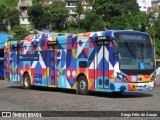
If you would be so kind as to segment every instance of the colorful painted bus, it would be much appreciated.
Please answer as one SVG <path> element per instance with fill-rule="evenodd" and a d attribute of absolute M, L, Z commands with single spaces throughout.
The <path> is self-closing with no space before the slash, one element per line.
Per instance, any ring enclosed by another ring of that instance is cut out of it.
<path fill-rule="evenodd" d="M 77 93 L 82 94 L 86 94 L 90 91 L 113 92 L 117 92 L 122 93 L 126 91 L 153 90 L 155 86 L 156 82 L 156 75 L 154 49 L 151 42 L 151 39 L 148 33 L 130 30 L 106 30 L 108 31 L 90 32 L 91 33 L 74 34 L 55 36 L 51 33 L 39 35 L 30 35 L 25 38 L 25 40 L 19 41 L 11 41 L 5 43 L 4 51 L 5 55 L 4 59 L 5 63 L 5 79 L 12 83 L 13 82 L 19 82 L 23 85 L 25 89 L 29 89 L 33 86 L 40 86 L 58 88 L 74 89 Z"/>

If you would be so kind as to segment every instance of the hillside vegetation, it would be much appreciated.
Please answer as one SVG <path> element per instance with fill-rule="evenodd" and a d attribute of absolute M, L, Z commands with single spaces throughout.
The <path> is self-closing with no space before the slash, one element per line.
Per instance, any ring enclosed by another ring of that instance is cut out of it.
<path fill-rule="evenodd" d="M 18 0 L 0 0 L 0 5 L 3 5 L 8 8 L 15 7 L 17 6 Z"/>

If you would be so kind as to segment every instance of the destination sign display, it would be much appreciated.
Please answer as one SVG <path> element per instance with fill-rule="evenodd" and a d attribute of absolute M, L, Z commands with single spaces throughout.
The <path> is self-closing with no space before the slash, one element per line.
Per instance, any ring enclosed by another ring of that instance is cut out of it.
<path fill-rule="evenodd" d="M 48 45 L 52 45 L 57 44 L 57 41 L 50 41 L 49 40 Z"/>
<path fill-rule="evenodd" d="M 150 42 L 149 35 L 141 33 L 129 32 L 125 32 L 121 33 L 122 32 L 118 33 L 115 33 L 115 37 L 117 41 L 139 41 L 146 42 Z"/>

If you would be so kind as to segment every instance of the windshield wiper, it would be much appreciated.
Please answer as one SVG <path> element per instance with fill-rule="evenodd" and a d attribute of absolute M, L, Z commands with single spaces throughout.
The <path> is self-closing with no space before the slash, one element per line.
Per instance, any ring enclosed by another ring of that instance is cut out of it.
<path fill-rule="evenodd" d="M 140 50 L 141 54 L 141 57 L 138 58 L 141 59 L 143 63 L 144 57 L 144 43 L 142 43 L 141 48 L 141 52 Z"/>
<path fill-rule="evenodd" d="M 134 58 L 135 60 L 136 57 L 134 53 L 129 46 L 127 41 L 125 41 L 125 45 L 126 45 L 129 51 Z"/>

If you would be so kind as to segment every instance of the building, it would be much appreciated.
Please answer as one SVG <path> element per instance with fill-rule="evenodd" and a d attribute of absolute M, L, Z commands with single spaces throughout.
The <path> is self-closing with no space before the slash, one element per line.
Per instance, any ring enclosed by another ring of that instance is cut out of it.
<path fill-rule="evenodd" d="M 66 4 L 67 9 L 68 7 L 69 13 L 70 15 L 75 14 L 77 14 L 75 12 L 76 6 L 79 0 L 64 0 Z"/>
<path fill-rule="evenodd" d="M 85 0 L 62 0 L 65 2 L 67 9 L 68 7 L 69 13 L 70 15 L 74 15 L 78 13 L 75 13 L 76 6 L 78 2 L 82 2 L 82 4 L 85 10 L 86 9 L 92 9 L 92 8 L 88 3 L 87 4 Z M 49 0 L 50 1 L 48 1 L 50 5 L 54 0 Z"/>
<path fill-rule="evenodd" d="M 31 6 L 32 6 L 32 0 L 19 0 L 18 5 L 19 13 L 19 17 L 20 25 L 23 26 L 27 28 L 31 27 L 31 21 L 27 13 L 27 9 Z"/>
<path fill-rule="evenodd" d="M 151 10 L 152 5 L 151 2 L 152 4 L 151 0 L 137 0 L 137 2 L 139 6 L 140 11 L 145 12 L 143 13 L 149 14 L 150 8 Z"/>
<path fill-rule="evenodd" d="M 160 7 L 160 0 L 152 0 L 152 7 L 151 12 L 154 13 L 154 17 L 156 17 L 156 19 L 159 15 Z"/>

